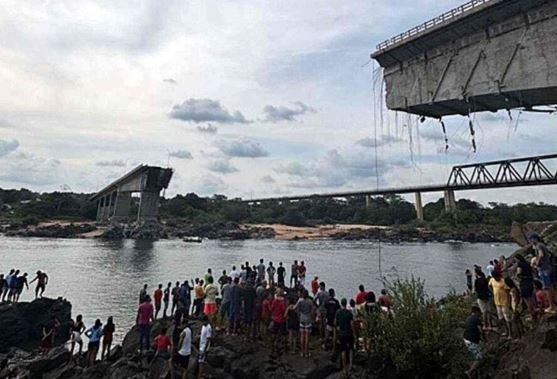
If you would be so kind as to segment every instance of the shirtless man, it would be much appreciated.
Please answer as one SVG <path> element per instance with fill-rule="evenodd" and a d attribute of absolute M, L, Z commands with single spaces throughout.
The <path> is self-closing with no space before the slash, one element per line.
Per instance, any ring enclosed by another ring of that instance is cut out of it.
<path fill-rule="evenodd" d="M 48 283 L 49 279 L 48 275 L 46 273 L 39 270 L 38 272 L 37 270 L 36 277 L 28 284 L 31 284 L 36 281 L 37 281 L 37 285 L 35 291 L 35 298 L 42 297 L 42 296 L 45 290 Z"/>

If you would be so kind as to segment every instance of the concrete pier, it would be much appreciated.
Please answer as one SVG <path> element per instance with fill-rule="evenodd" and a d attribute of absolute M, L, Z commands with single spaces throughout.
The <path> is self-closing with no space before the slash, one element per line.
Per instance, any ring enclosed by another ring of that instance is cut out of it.
<path fill-rule="evenodd" d="M 451 212 L 455 210 L 456 210 L 456 204 L 455 195 L 453 190 L 445 190 L 444 193 L 444 199 L 445 209 L 447 212 Z"/>
<path fill-rule="evenodd" d="M 417 217 L 418 220 L 423 221 L 424 221 L 424 213 L 422 201 L 422 197 L 420 192 L 416 192 L 415 195 L 415 206 Z"/>

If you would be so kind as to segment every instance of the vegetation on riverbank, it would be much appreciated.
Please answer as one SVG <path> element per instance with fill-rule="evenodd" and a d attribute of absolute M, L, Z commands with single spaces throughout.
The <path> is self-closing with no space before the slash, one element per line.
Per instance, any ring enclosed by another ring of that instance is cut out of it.
<path fill-rule="evenodd" d="M 433 230 L 446 231 L 456 228 L 467 228 L 471 231 L 489 229 L 507 230 L 513 221 L 521 222 L 530 221 L 549 221 L 557 219 L 557 206 L 539 203 L 508 205 L 500 203 L 491 203 L 486 207 L 476 202 L 464 199 L 458 200 L 456 212 L 445 213 L 443 199 L 425 205 L 424 210 L 425 222 L 416 222 L 416 213 L 412 204 L 397 196 L 377 197 L 367 206 L 363 197 L 354 197 L 343 200 L 335 199 L 312 199 L 290 203 L 273 201 L 251 205 L 220 195 L 210 197 L 200 197 L 192 193 L 162 200 L 160 211 L 161 219 L 172 222 L 179 220 L 197 224 L 207 224 L 229 222 L 248 224 L 282 224 L 294 226 L 306 226 L 330 224 L 355 224 L 391 226 L 395 225 L 426 226 Z M 57 192 L 40 194 L 25 189 L 17 190 L 0 190 L 0 217 L 5 221 L 31 225 L 43 220 L 94 220 L 96 215 L 96 205 L 88 200 L 89 195 L 65 192 Z"/>

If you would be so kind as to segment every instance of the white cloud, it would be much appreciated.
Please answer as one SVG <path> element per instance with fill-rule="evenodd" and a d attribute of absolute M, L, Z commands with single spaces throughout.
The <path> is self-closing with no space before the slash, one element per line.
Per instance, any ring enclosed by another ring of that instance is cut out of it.
<path fill-rule="evenodd" d="M 100 160 L 102 161 L 98 161 L 94 164 L 100 167 L 124 167 L 126 166 L 126 162 L 123 160 Z"/>

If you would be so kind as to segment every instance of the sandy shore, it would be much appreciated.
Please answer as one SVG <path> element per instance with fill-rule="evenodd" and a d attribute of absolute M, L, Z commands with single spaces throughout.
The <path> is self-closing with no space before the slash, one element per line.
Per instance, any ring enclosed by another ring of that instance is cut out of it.
<path fill-rule="evenodd" d="M 386 228 L 388 227 L 374 225 L 352 224 L 339 224 L 321 225 L 314 227 L 301 227 L 289 226 L 281 224 L 246 224 L 245 227 L 249 227 L 272 228 L 276 234 L 275 238 L 278 239 L 288 240 L 295 239 L 319 239 L 328 238 L 341 231 L 344 231 L 352 229 L 358 229 L 365 230 L 373 228 L 375 229 L 382 228 Z"/>

